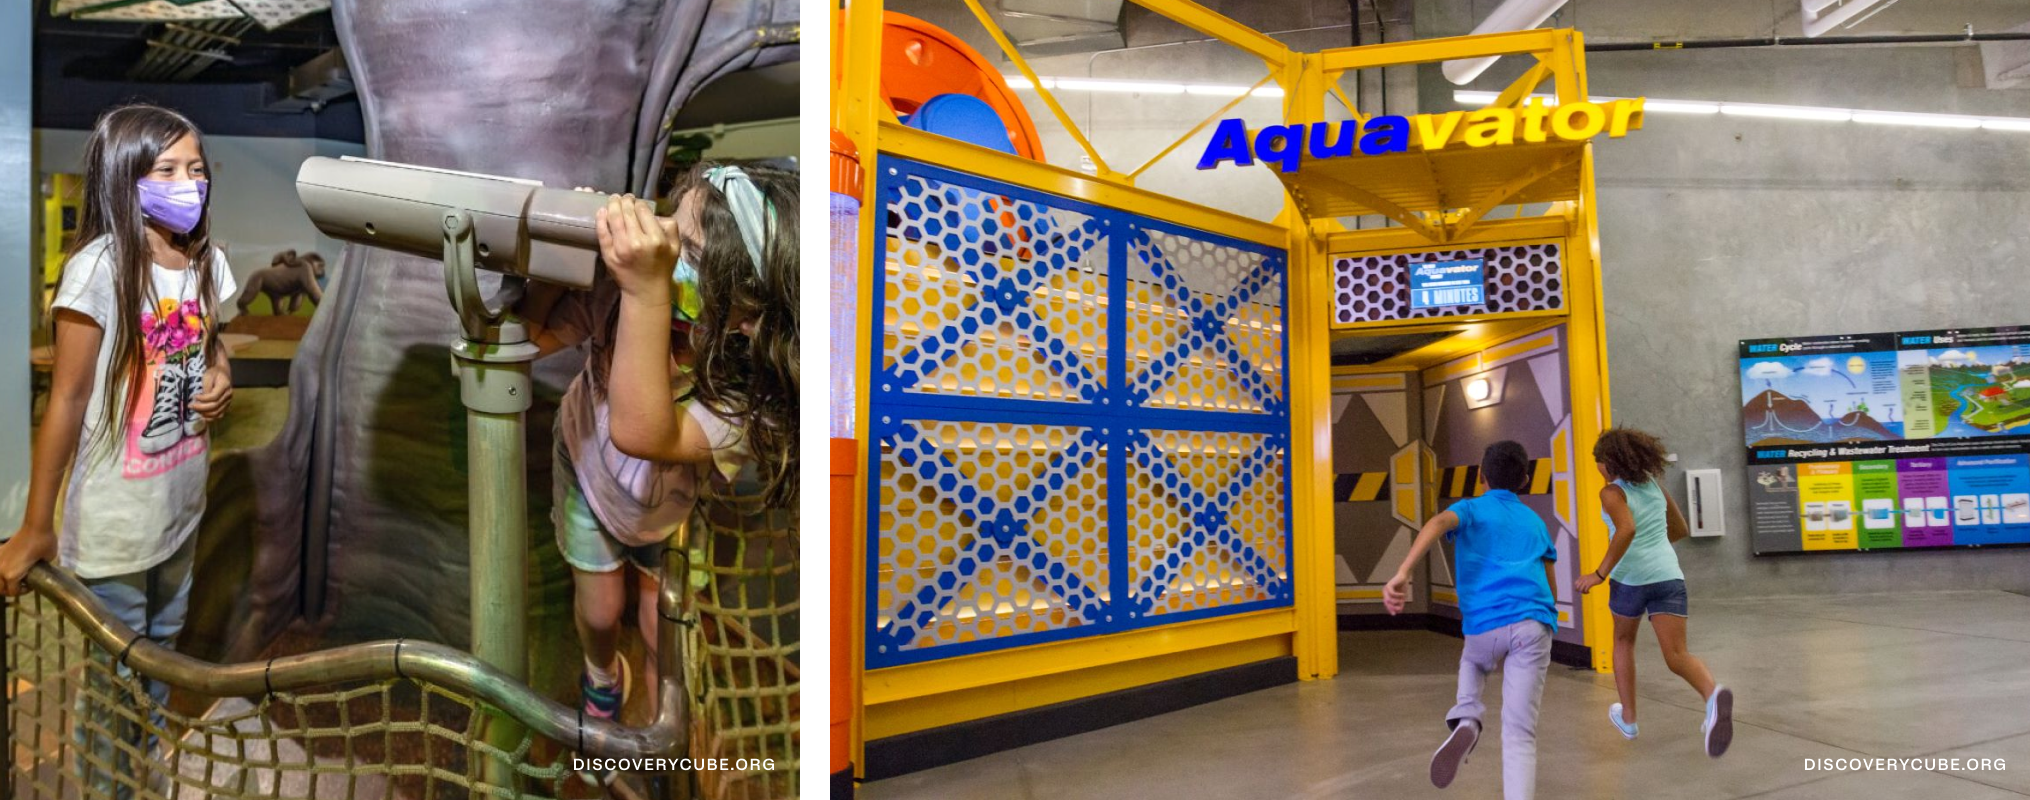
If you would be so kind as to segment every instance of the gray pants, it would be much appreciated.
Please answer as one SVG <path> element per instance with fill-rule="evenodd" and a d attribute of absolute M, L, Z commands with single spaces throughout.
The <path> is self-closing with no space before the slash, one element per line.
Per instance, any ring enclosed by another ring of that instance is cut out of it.
<path fill-rule="evenodd" d="M 1448 722 L 1471 720 L 1479 724 L 1486 709 L 1480 698 L 1486 675 L 1498 668 L 1503 670 L 1502 745 L 1504 795 L 1507 800 L 1532 800 L 1536 777 L 1536 723 L 1551 650 L 1552 628 L 1535 620 L 1527 620 L 1466 637 L 1460 663 L 1456 704 L 1447 715 Z"/>

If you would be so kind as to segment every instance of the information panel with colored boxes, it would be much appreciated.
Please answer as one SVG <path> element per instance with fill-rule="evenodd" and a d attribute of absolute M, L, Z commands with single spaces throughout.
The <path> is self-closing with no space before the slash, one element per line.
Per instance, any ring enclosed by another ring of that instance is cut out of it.
<path fill-rule="evenodd" d="M 2030 544 L 2030 326 L 1746 340 L 1740 342 L 1741 413 L 1747 454 L 1750 527 L 1756 554 Z"/>

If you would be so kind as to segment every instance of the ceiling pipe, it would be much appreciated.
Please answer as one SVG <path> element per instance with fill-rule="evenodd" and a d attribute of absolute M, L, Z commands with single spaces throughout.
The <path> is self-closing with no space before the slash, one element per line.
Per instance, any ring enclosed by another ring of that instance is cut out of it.
<path fill-rule="evenodd" d="M 1958 34 L 1871 35 L 1805 38 L 1785 37 L 1767 37 L 1619 43 L 1587 43 L 1586 50 L 1590 53 L 1619 51 L 1738 48 L 1780 46 L 1874 45 L 1883 44 L 1950 44 L 2013 41 L 2030 41 L 2030 32 L 1973 33 L 1969 31 Z"/>
<path fill-rule="evenodd" d="M 1502 33 L 1533 29 L 1540 26 L 1566 4 L 1567 0 L 1507 0 L 1492 11 L 1488 17 L 1472 30 L 1472 34 Z M 1455 85 L 1469 84 L 1498 60 L 1498 55 L 1478 58 L 1445 61 L 1442 68 L 1444 76 Z"/>

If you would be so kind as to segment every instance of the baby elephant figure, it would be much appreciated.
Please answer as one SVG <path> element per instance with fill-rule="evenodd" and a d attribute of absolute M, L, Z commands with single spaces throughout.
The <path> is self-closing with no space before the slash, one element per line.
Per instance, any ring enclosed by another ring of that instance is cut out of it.
<path fill-rule="evenodd" d="M 238 307 L 241 314 L 248 314 L 251 303 L 258 295 L 268 296 L 271 306 L 271 314 L 294 314 L 300 307 L 301 302 L 306 296 L 314 307 L 321 302 L 321 289 L 317 281 L 324 273 L 324 259 L 314 252 L 299 257 L 294 249 L 276 253 L 270 267 L 254 272 L 241 292 Z M 286 312 L 282 301 L 286 298 L 288 302 Z"/>

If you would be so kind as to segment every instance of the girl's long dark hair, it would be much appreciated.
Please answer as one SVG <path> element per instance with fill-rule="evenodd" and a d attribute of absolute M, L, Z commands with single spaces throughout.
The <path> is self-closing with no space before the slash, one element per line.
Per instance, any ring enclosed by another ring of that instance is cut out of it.
<path fill-rule="evenodd" d="M 209 164 L 199 129 L 182 114 L 156 106 L 136 103 L 111 109 L 98 118 L 85 155 L 85 192 L 71 257 L 102 237 L 111 236 L 107 251 L 115 287 L 113 320 L 111 356 L 101 377 L 107 401 L 103 404 L 98 435 L 111 437 L 131 417 L 145 381 L 146 365 L 141 318 L 154 304 L 152 260 L 136 184 L 150 173 L 160 155 L 184 136 L 194 137 L 209 177 Z M 216 332 L 212 322 L 217 304 L 207 202 L 206 212 L 188 234 L 173 236 L 170 242 L 189 259 L 193 278 L 197 281 L 206 330 L 203 350 L 206 367 L 210 364 Z"/>
<path fill-rule="evenodd" d="M 764 482 L 766 503 L 779 507 L 793 507 L 798 495 L 797 466 L 798 410 L 798 178 L 795 172 L 758 165 L 741 165 L 774 214 L 765 234 L 759 270 L 744 247 L 735 219 L 722 194 L 705 179 L 705 172 L 716 164 L 700 163 L 677 181 L 671 195 L 682 203 L 695 196 L 703 200 L 699 218 L 705 239 L 701 253 L 686 253 L 698 272 L 702 308 L 692 334 L 697 357 L 693 398 L 742 429 Z M 729 320 L 754 320 L 752 337 L 731 328 Z"/>

